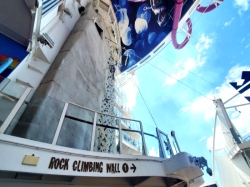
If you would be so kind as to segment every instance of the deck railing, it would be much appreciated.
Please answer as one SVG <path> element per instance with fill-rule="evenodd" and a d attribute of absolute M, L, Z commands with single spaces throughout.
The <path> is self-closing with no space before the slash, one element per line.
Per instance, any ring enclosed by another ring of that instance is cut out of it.
<path fill-rule="evenodd" d="M 173 152 L 169 141 L 167 135 L 158 129 L 154 127 L 155 133 L 148 133 L 144 132 L 141 121 L 118 117 L 92 110 L 74 103 L 64 102 L 48 96 L 46 96 L 30 88 L 8 80 L 6 78 L 0 85 L 0 134 L 5 134 L 18 137 L 51 144 L 61 146 L 90 151 L 111 153 L 116 154 L 131 154 L 153 156 L 149 155 L 149 151 L 153 146 L 159 149 L 159 157 L 165 158 L 169 158 Z M 138 148 L 135 153 L 132 149 L 123 147 L 123 139 Z M 123 127 L 120 120 L 125 120 L 128 122 L 133 124 L 130 129 Z"/>

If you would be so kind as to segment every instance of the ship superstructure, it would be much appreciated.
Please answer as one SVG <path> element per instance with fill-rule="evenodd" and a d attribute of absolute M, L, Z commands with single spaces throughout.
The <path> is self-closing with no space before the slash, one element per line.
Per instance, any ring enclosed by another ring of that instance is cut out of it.
<path fill-rule="evenodd" d="M 135 64 L 139 61 L 132 58 L 134 53 L 130 53 L 133 47 L 140 46 L 142 42 L 129 47 L 126 38 L 129 34 L 129 27 L 124 27 L 122 18 L 126 18 L 126 2 L 120 1 L 118 6 L 117 2 L 104 1 L 56 0 L 28 0 L 13 1 L 0 1 L 0 38 L 1 42 L 0 55 L 1 60 L 0 95 L 0 184 L 4 186 L 52 186 L 56 185 L 65 186 L 71 185 L 82 186 L 198 186 L 203 183 L 201 167 L 205 166 L 203 157 L 197 158 L 185 152 L 173 152 L 167 135 L 156 127 L 153 134 L 144 132 L 142 122 L 131 118 L 131 113 L 123 104 L 123 96 L 115 85 L 116 75 Z M 158 19 L 155 24 L 162 28 L 168 24 L 173 25 L 175 21 L 166 18 L 166 10 L 177 14 L 175 18 L 184 23 L 192 12 L 198 7 L 199 1 L 179 2 L 180 6 L 175 9 L 175 2 L 170 0 L 168 8 L 164 3 L 151 1 L 152 16 Z M 170 40 L 171 28 L 164 35 L 159 35 L 157 42 L 152 42 L 157 34 L 150 33 L 150 40 L 153 44 L 149 50 L 158 49 Z M 159 157 L 152 157 L 148 155 L 148 147 L 147 136 L 154 137 L 158 143 L 159 151 Z M 148 12 L 148 6 L 143 5 L 136 29 L 142 37 L 145 26 L 145 20 L 149 18 L 143 13 Z M 122 83 L 126 82 L 127 73 L 122 75 Z M 139 54 L 145 60 L 150 58 Z M 130 2 L 135 3 L 139 6 L 141 2 Z"/>
<path fill-rule="evenodd" d="M 250 87 L 249 76 L 250 78 L 250 71 L 243 71 L 241 78 L 244 80 L 242 84 L 237 84 L 237 82 L 232 82 L 230 83 L 239 93 L 224 102 L 220 99 L 213 100 L 216 107 L 216 112 L 214 126 L 213 153 L 213 169 L 215 166 L 215 162 L 217 165 L 219 174 L 222 187 L 231 186 L 250 186 L 250 148 L 250 144 L 249 133 L 242 137 L 240 133 L 237 130 L 229 116 L 230 112 L 227 110 L 234 109 L 240 113 L 238 109 L 239 107 L 243 107 L 249 105 L 250 98 L 245 96 L 245 103 L 234 105 L 236 104 L 229 104 L 235 97 L 247 91 Z M 214 181 L 216 182 L 215 173 L 213 176 Z"/>

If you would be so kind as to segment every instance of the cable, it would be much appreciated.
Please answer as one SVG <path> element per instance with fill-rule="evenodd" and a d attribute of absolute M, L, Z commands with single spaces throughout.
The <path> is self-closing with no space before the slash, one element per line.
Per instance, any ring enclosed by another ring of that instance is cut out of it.
<path fill-rule="evenodd" d="M 132 76 L 131 78 L 134 84 L 137 88 L 137 89 L 139 92 L 144 102 L 144 104 L 145 104 L 147 109 L 151 116 L 151 117 L 153 120 L 157 128 L 158 128 L 158 127 L 155 120 L 152 115 L 152 114 L 149 109 L 145 101 L 143 96 L 142 95 L 140 90 L 134 80 Z"/>
<path fill-rule="evenodd" d="M 195 27 L 194 26 L 198 21 L 204 13 L 204 12 L 202 13 L 200 13 L 200 15 L 196 21 L 193 23 L 191 28 Z M 169 45 L 170 42 L 171 44 L 171 40 L 162 48 L 161 49 L 157 54 L 158 54 Z M 137 70 L 144 66 L 145 64 L 149 63 L 149 61 L 145 63 L 144 63 L 135 70 Z M 136 58 L 137 56 L 140 60 L 144 59 L 140 57 L 135 54 Z M 153 60 L 154 59 L 156 55 L 155 55 L 149 60 Z M 124 47 L 121 48 L 124 49 L 125 51 L 128 50 Z M 171 12 L 173 10 L 174 6 L 173 6 L 170 11 Z M 171 15 L 169 15 L 172 19 L 173 19 Z M 185 4 L 187 0 L 183 3 Z M 208 7 L 204 10 L 205 11 L 207 11 L 206 10 Z M 139 62 L 138 60 L 137 64 Z M 190 38 L 189 39 L 190 41 Z"/>
<path fill-rule="evenodd" d="M 210 100 L 210 101 L 214 101 L 213 100 L 209 98 L 200 92 L 194 89 L 183 82 L 179 80 L 171 75 L 165 72 L 157 67 L 150 63 L 147 64 L 149 64 L 163 73 L 173 78 L 174 79 L 187 87 L 197 93 Z"/>
<path fill-rule="evenodd" d="M 122 87 L 124 86 L 120 86 L 121 88 L 122 93 L 125 95 L 125 99 L 127 100 L 126 94 L 125 93 Z M 135 119 L 133 112 L 132 114 L 132 109 L 130 112 L 131 112 L 131 115 L 129 115 L 133 118 L 131 119 Z M 122 84 L 120 83 L 119 78 L 117 79 L 120 85 Z M 129 82 L 129 81 L 128 80 L 128 82 Z"/>
<path fill-rule="evenodd" d="M 211 84 L 216 87 L 217 87 L 219 86 L 201 77 L 190 71 L 186 71 L 189 73 L 205 81 L 206 82 L 207 82 Z M 166 58 L 159 55 L 158 56 L 171 63 L 175 65 L 175 63 L 167 59 Z M 223 89 L 221 89 L 233 95 L 235 95 L 235 93 L 232 93 L 227 90 Z M 180 67 L 183 69 L 186 69 L 182 67 Z"/>
<path fill-rule="evenodd" d="M 198 93 L 211 101 L 213 101 L 213 100 L 209 98 L 200 92 L 194 89 L 181 81 L 177 79 L 171 75 L 163 71 L 149 62 L 146 64 L 149 64 L 163 73 L 171 77 L 182 84 L 194 91 Z M 134 56 L 136 56 L 141 59 L 142 59 L 142 58 L 136 55 Z"/>

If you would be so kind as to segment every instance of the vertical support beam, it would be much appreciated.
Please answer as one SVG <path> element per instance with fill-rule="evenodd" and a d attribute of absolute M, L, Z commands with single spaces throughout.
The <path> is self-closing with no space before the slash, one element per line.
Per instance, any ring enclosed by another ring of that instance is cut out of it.
<path fill-rule="evenodd" d="M 122 132 L 121 123 L 121 119 L 119 119 L 119 138 L 120 146 L 119 144 L 120 148 L 120 154 L 123 154 L 122 141 L 123 138 L 121 137 L 123 137 Z"/>
<path fill-rule="evenodd" d="M 174 131 L 171 131 L 171 135 L 174 139 L 175 143 L 176 143 L 179 154 L 181 151 L 179 145 L 176 138 L 175 133 Z"/>
<path fill-rule="evenodd" d="M 216 105 L 217 104 L 216 110 L 218 111 L 218 115 L 221 116 L 220 114 L 222 114 L 225 120 L 227 126 L 231 132 L 232 135 L 234 139 L 237 143 L 238 144 L 242 143 L 242 137 L 241 139 L 240 135 L 236 129 L 233 125 L 228 115 L 224 105 L 221 99 L 216 99 L 218 100 L 215 100 Z"/>
<path fill-rule="evenodd" d="M 57 128 L 57 129 L 52 142 L 53 145 L 56 145 L 57 140 L 62 126 L 65 116 L 68 106 L 68 103 L 65 103 L 64 108 L 61 115 Z"/>
<path fill-rule="evenodd" d="M 4 88 L 10 81 L 8 78 L 5 78 L 0 84 L 0 90 L 1 92 Z"/>
<path fill-rule="evenodd" d="M 23 94 L 22 95 L 19 99 L 18 101 L 6 119 L 2 125 L 0 129 L 0 133 L 4 133 L 7 128 L 18 111 L 28 95 L 30 93 L 31 89 L 30 87 L 27 87 Z"/>
<path fill-rule="evenodd" d="M 160 133 L 158 128 L 156 128 L 157 135 L 159 142 L 161 150 L 163 154 L 163 157 L 166 158 L 166 153 L 165 155 L 164 147 L 162 141 L 162 137 L 161 139 Z"/>
<path fill-rule="evenodd" d="M 215 182 L 216 181 L 215 176 L 215 169 L 214 156 L 215 146 L 215 142 L 216 128 L 217 113 L 217 110 L 215 114 L 214 127 L 213 140 L 212 155 L 212 169 L 213 181 Z"/>
<path fill-rule="evenodd" d="M 225 100 L 224 105 L 227 103 L 240 94 L 242 93 L 240 91 L 244 88 L 250 84 L 250 82 L 249 80 L 246 84 L 237 90 L 239 93 L 238 93 L 226 101 Z"/>
<path fill-rule="evenodd" d="M 148 155 L 147 150 L 145 139 L 144 134 L 143 127 L 141 122 L 138 123 L 140 123 L 141 133 L 142 137 L 142 141 L 144 153 L 146 156 Z"/>
<path fill-rule="evenodd" d="M 95 111 L 94 118 L 93 127 L 92 131 L 91 146 L 90 151 L 94 151 L 94 145 L 95 139 L 96 125 L 97 118 L 97 114 Z"/>
<path fill-rule="evenodd" d="M 174 154 L 173 149 L 168 136 L 169 135 L 165 134 L 167 139 L 170 151 L 170 156 L 173 156 Z"/>

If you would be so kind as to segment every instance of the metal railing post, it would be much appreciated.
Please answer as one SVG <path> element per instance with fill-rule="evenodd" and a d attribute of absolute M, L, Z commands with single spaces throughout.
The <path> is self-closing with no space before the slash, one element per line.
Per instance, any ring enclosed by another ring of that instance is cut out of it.
<path fill-rule="evenodd" d="M 97 114 L 95 111 L 93 126 L 92 135 L 91 142 L 91 146 L 90 151 L 94 151 L 94 145 L 95 139 L 96 125 L 97 118 Z"/>
<path fill-rule="evenodd" d="M 8 116 L 0 128 L 0 133 L 4 133 L 7 128 L 11 122 L 12 120 L 13 119 L 20 108 L 28 95 L 30 93 L 31 89 L 32 88 L 27 87 L 23 94 L 22 95 L 19 99 L 18 101 L 12 110 L 9 114 Z"/>
<path fill-rule="evenodd" d="M 146 156 L 148 155 L 147 150 L 145 139 L 144 134 L 143 127 L 141 122 L 138 123 L 140 123 L 140 127 L 142 136 L 142 140 L 144 153 Z"/>
<path fill-rule="evenodd" d="M 68 103 L 65 103 L 61 116 L 58 124 L 57 129 L 54 136 L 52 143 L 54 146 L 56 143 L 60 132 L 65 116 L 68 106 Z"/>
<path fill-rule="evenodd" d="M 164 148 L 163 145 L 162 141 L 159 130 L 157 127 L 156 130 L 158 138 L 160 144 L 160 148 L 163 154 L 163 157 L 166 158 L 167 158 L 165 152 L 163 148 Z"/>
<path fill-rule="evenodd" d="M 120 146 L 119 144 L 120 148 L 120 154 L 123 154 L 122 143 L 122 138 L 123 140 L 122 136 L 122 132 L 121 123 L 121 119 L 119 119 L 119 138 Z"/>
<path fill-rule="evenodd" d="M 166 136 L 168 143 L 170 151 L 170 157 L 174 155 L 173 149 L 170 142 L 168 135 L 166 133 Z"/>
<path fill-rule="evenodd" d="M 0 84 L 0 90 L 1 92 L 10 81 L 8 78 L 5 78 Z"/>

